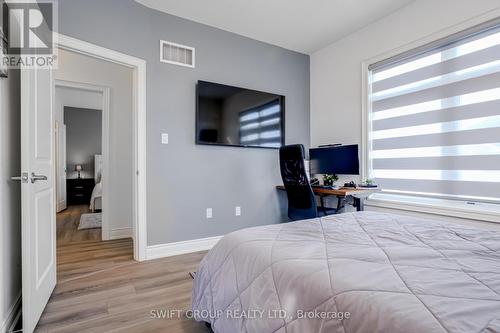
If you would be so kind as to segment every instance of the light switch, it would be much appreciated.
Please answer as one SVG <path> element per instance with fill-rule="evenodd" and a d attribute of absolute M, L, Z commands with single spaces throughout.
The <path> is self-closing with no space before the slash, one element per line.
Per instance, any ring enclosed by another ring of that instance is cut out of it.
<path fill-rule="evenodd" d="M 235 209 L 235 216 L 241 216 L 241 208 L 240 206 L 236 206 Z"/>
<path fill-rule="evenodd" d="M 212 208 L 207 208 L 206 211 L 206 217 L 207 219 L 211 219 L 213 216 Z"/>
<path fill-rule="evenodd" d="M 168 133 L 162 133 L 161 136 L 161 143 L 164 144 L 168 144 L 169 142 L 169 138 Z"/>

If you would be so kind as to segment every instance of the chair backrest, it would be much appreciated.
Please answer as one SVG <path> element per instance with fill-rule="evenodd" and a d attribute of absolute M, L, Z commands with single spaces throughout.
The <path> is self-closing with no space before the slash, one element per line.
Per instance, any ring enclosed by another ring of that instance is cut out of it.
<path fill-rule="evenodd" d="M 318 214 L 317 209 L 316 200 L 308 179 L 304 163 L 304 148 L 302 144 L 284 146 L 280 148 L 280 167 L 282 179 L 285 187 L 288 199 L 288 215 L 291 220 L 298 220 L 312 218 L 316 218 Z"/>

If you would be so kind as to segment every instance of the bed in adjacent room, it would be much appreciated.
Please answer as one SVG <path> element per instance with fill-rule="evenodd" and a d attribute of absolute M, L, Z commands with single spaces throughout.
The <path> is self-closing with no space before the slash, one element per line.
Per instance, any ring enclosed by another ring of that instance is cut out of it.
<path fill-rule="evenodd" d="M 358 212 L 290 223 L 245 229 L 225 236 L 206 256 L 201 263 L 194 282 L 192 309 L 196 320 L 210 323 L 215 333 L 247 333 L 362 332 L 427 332 L 500 332 L 500 233 L 464 226 L 402 216 L 370 212 Z"/>
<path fill-rule="evenodd" d="M 95 185 L 91 197 L 89 209 L 93 212 L 98 210 L 102 210 L 102 155 L 95 155 L 94 160 L 94 171 Z"/>

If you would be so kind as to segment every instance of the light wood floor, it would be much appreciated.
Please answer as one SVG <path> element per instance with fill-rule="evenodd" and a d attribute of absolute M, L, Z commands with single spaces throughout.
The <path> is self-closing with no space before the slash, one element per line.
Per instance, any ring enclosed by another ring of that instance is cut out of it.
<path fill-rule="evenodd" d="M 78 230 L 78 227 L 81 215 L 85 213 L 91 213 L 87 205 L 79 205 L 77 206 L 70 206 L 65 210 L 57 214 L 57 241 L 58 245 L 61 244 L 79 241 L 95 240 L 96 241 L 101 240 L 101 228 Z"/>
<path fill-rule="evenodd" d="M 186 318 L 164 319 L 154 319 L 150 317 L 151 310 L 185 310 L 190 309 L 192 281 L 188 273 L 195 270 L 206 252 L 202 252 L 138 263 L 133 260 L 132 239 L 125 239 L 102 242 L 98 240 L 67 241 L 73 237 L 65 235 L 66 242 L 58 242 L 57 252 L 58 282 L 37 327 L 37 332 L 164 332 L 172 333 L 191 332 L 209 332 L 205 325 Z M 58 217 L 70 224 L 76 217 L 76 213 L 70 211 Z"/>

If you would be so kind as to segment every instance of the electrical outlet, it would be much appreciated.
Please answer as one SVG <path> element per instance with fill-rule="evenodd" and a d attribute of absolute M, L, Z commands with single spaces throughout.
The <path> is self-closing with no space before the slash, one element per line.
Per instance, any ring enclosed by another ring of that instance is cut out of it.
<path fill-rule="evenodd" d="M 235 216 L 241 216 L 241 208 L 240 206 L 236 206 L 235 209 Z"/>
<path fill-rule="evenodd" d="M 169 142 L 169 138 L 168 133 L 162 133 L 161 136 L 161 143 L 164 144 L 168 144 Z"/>
<path fill-rule="evenodd" d="M 213 216 L 213 212 L 212 208 L 207 208 L 206 211 L 206 217 L 207 219 L 211 219 Z"/>

